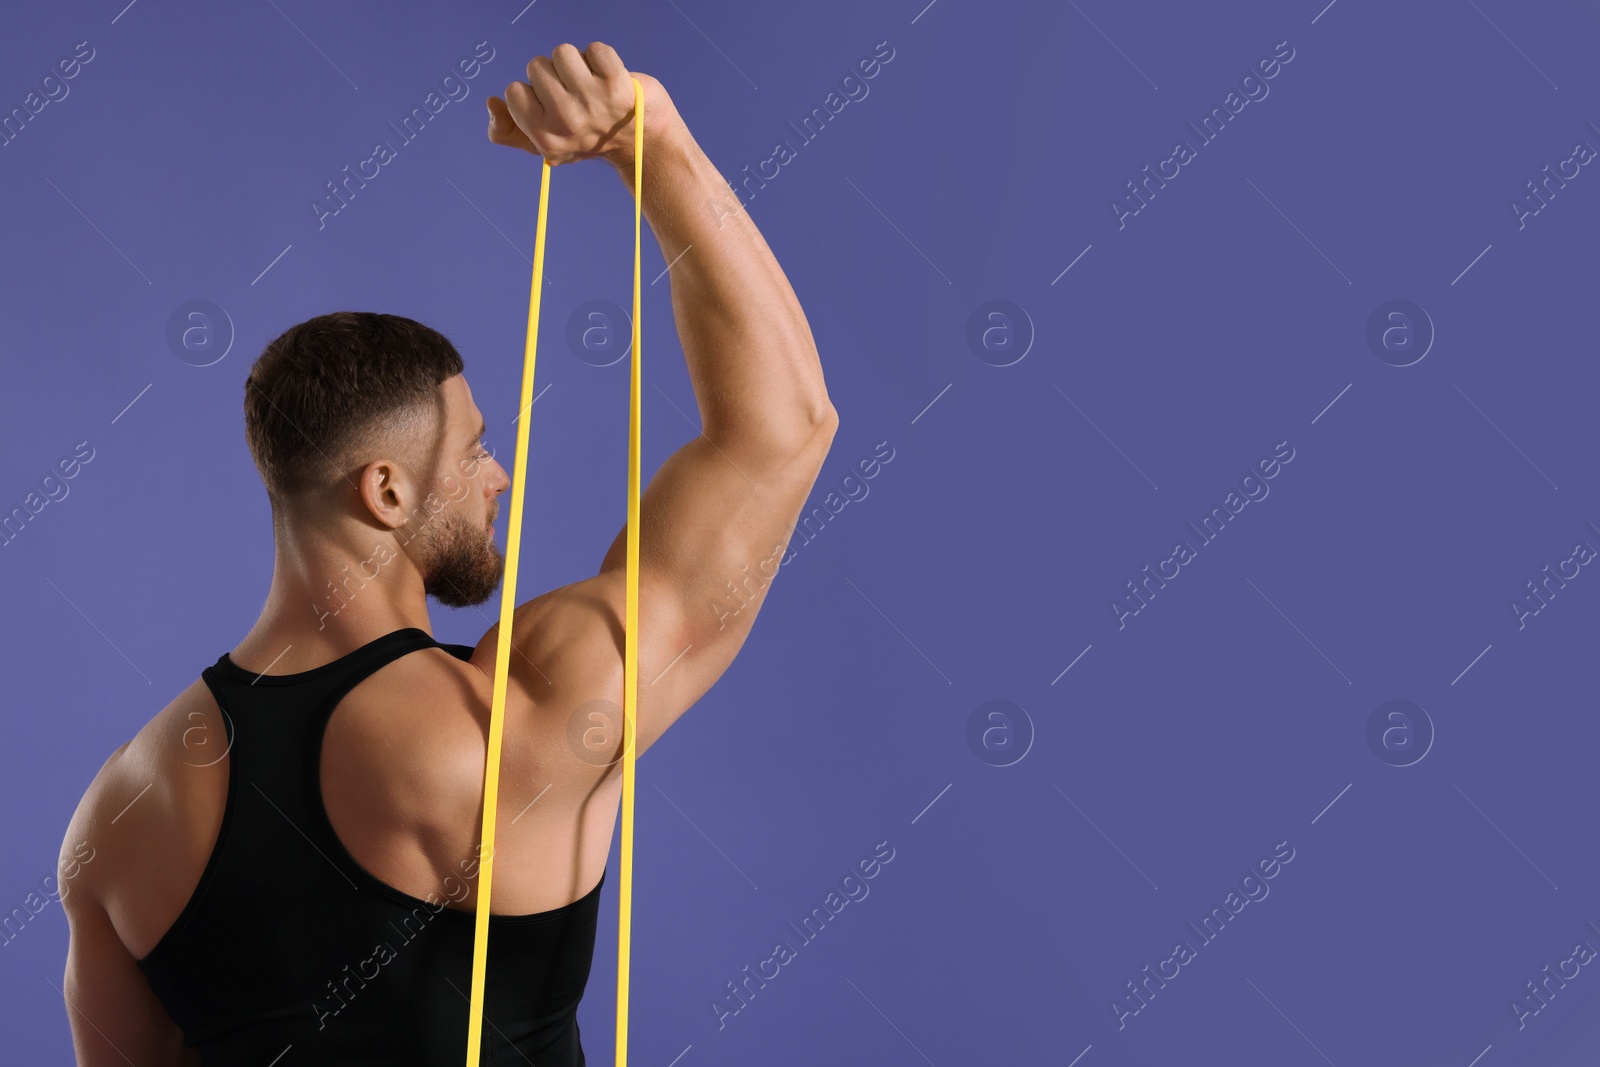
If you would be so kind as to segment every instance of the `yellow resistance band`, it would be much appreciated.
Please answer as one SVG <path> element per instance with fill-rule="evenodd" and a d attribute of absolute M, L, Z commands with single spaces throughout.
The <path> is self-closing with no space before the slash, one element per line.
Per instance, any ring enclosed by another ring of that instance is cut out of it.
<path fill-rule="evenodd" d="M 532 399 L 551 165 L 543 158 L 533 267 L 512 487 L 485 776 L 478 887 L 468 1029 L 467 1067 L 479 1067 L 500 761 L 519 555 Z M 644 97 L 642 84 L 634 78 L 634 182 L 635 222 L 628 470 L 624 676 L 624 738 L 619 906 L 616 1067 L 626 1067 L 628 990 L 630 946 L 637 681 L 641 407 L 642 392 L 640 359 L 642 170 Z"/>

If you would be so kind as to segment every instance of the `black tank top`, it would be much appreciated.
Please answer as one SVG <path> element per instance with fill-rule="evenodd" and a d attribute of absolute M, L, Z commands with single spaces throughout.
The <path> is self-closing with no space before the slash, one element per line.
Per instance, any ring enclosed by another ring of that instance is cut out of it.
<path fill-rule="evenodd" d="M 475 915 L 454 905 L 476 867 L 442 872 L 431 900 L 415 898 L 382 882 L 359 865 L 333 832 L 321 800 L 318 769 L 324 728 L 341 697 L 378 668 L 413 650 L 437 646 L 466 661 L 470 646 L 439 643 L 418 627 L 393 631 L 324 666 L 293 674 L 257 676 L 235 665 L 226 653 L 201 674 L 223 711 L 230 760 L 226 805 L 215 845 L 194 893 L 171 928 L 137 965 L 206 1067 L 457 1065 L 465 1060 Z M 584 1066 L 576 1012 L 591 966 L 603 873 L 585 896 L 554 910 L 518 916 L 491 915 L 481 1055 L 483 1065 Z"/>

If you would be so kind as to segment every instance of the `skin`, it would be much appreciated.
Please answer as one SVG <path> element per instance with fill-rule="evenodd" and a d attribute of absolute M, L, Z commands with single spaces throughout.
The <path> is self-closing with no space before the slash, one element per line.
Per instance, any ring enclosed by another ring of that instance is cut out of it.
<path fill-rule="evenodd" d="M 490 141 L 544 156 L 554 165 L 603 158 L 633 190 L 633 78 L 646 90 L 644 214 L 669 264 L 674 314 L 704 430 L 667 458 L 642 492 L 637 754 L 641 755 L 717 681 L 742 646 L 771 586 L 768 562 L 787 542 L 838 426 L 808 324 L 783 271 L 729 186 L 697 145 L 658 80 L 626 69 L 613 49 L 597 42 L 582 51 L 567 43 L 528 63 L 527 76 L 488 101 Z M 427 597 L 458 606 L 481 604 L 497 587 L 503 564 L 492 529 L 509 476 L 480 443 L 484 418 L 463 375 L 440 384 L 437 405 L 335 459 L 343 475 L 307 498 L 274 506 L 275 564 L 266 607 L 229 656 L 247 671 L 279 675 L 316 668 L 394 629 L 414 626 L 431 633 Z M 225 727 L 208 688 L 198 678 L 106 760 L 88 788 L 64 836 L 58 876 L 71 935 L 63 987 L 78 1060 L 85 1067 L 199 1063 L 135 964 L 160 940 L 195 890 L 220 828 L 229 773 Z M 519 915 L 559 907 L 591 891 L 602 875 L 621 799 L 625 528 L 605 551 L 595 576 L 545 592 L 514 610 L 491 911 Z M 342 700 L 327 726 L 319 780 L 331 824 L 354 858 L 376 877 L 414 896 L 443 896 L 443 878 L 477 853 L 498 622 L 463 663 L 440 649 L 418 649 L 377 670 Z M 452 906 L 473 910 L 476 879 Z"/>

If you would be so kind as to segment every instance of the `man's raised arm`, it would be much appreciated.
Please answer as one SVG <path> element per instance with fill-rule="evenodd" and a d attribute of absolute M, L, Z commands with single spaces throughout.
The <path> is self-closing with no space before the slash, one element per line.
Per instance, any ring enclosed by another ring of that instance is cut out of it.
<path fill-rule="evenodd" d="M 663 87 L 652 76 L 628 72 L 610 47 L 594 42 L 584 53 L 567 44 L 528 64 L 529 82 L 508 86 L 506 100 L 491 99 L 490 140 L 547 154 L 552 164 L 596 156 L 608 160 L 633 192 L 633 78 L 644 87 L 646 120 L 642 210 L 667 260 L 674 314 L 694 389 L 702 433 L 668 457 L 642 493 L 640 549 L 640 668 L 638 752 L 642 752 L 720 677 L 746 639 L 829 448 L 837 423 L 808 323 L 782 269 L 735 194 L 694 140 Z M 561 658 L 559 674 L 592 684 L 605 678 L 620 696 L 626 529 L 612 543 L 595 578 L 555 591 L 530 623 L 528 657 L 535 664 Z"/>

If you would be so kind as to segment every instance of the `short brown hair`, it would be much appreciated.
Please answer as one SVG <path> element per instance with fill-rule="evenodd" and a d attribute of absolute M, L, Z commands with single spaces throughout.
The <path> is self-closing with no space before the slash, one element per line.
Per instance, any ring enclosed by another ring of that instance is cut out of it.
<path fill-rule="evenodd" d="M 342 311 L 317 316 L 289 328 L 267 346 L 251 367 L 245 386 L 245 430 L 249 449 L 273 503 L 286 502 L 347 476 L 343 468 L 361 458 L 347 454 L 404 411 L 436 402 L 438 384 L 463 371 L 463 361 L 449 339 L 413 319 L 382 313 Z"/>

